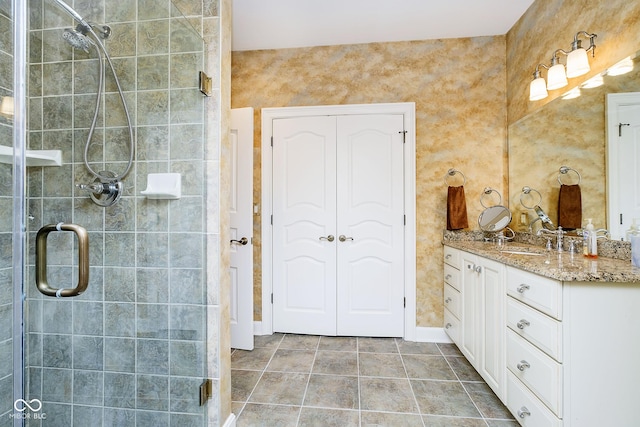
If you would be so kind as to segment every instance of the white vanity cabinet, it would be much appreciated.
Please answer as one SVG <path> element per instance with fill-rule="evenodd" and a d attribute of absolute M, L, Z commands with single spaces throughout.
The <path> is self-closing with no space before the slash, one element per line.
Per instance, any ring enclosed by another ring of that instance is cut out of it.
<path fill-rule="evenodd" d="M 447 246 L 444 246 L 444 319 L 445 331 L 456 345 L 460 346 L 460 323 L 462 308 L 462 303 L 460 291 L 461 287 L 460 261 L 461 251 Z"/>
<path fill-rule="evenodd" d="M 505 380 L 504 323 L 505 290 L 504 285 L 505 266 L 500 263 L 462 251 L 456 250 L 445 246 L 445 326 L 449 335 L 458 346 L 467 359 L 500 398 L 504 394 Z M 458 279 L 455 283 L 457 293 L 455 298 L 451 296 L 447 286 L 454 288 L 450 283 L 455 276 L 447 260 L 447 255 L 453 253 L 449 260 L 458 259 L 458 268 L 453 271 L 458 273 Z M 458 322 L 457 331 L 454 323 L 447 319 L 454 316 Z"/>
<path fill-rule="evenodd" d="M 508 376 L 506 405 L 523 426 L 557 426 L 570 427 L 633 426 L 640 425 L 640 418 L 636 409 L 637 403 L 636 392 L 640 379 L 640 291 L 640 284 L 611 282 L 563 282 L 547 278 L 507 266 L 507 360 Z"/>

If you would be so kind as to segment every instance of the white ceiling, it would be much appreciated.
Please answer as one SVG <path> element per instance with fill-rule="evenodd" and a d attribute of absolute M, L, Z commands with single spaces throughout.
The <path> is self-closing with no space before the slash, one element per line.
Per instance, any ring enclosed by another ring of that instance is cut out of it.
<path fill-rule="evenodd" d="M 505 34 L 535 0 L 233 0 L 233 30 L 232 47 L 233 51 L 272 49 L 395 41 L 402 41 L 484 36 Z"/>

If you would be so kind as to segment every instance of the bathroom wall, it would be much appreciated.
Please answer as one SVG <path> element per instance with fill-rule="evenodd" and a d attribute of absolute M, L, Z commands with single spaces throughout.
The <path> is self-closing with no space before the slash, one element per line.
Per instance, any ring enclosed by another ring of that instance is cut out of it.
<path fill-rule="evenodd" d="M 0 407 L 0 425 L 6 425 L 9 421 L 9 414 L 13 409 L 13 376 L 12 372 L 13 350 L 13 339 L 12 335 L 13 321 L 12 262 L 12 226 L 13 210 L 12 165 L 0 163 L 0 290 L 0 354 Z M 0 103 L 3 97 L 13 95 L 13 51 L 11 3 L 4 0 L 0 2 Z M 0 144 L 11 147 L 12 133 L 12 121 L 0 114 Z"/>
<path fill-rule="evenodd" d="M 221 425 L 229 413 L 228 310 L 223 288 L 226 269 L 220 242 L 227 241 L 224 218 L 226 190 L 221 187 L 221 127 L 222 95 L 217 82 L 213 96 L 206 98 L 198 91 L 198 70 L 214 76 L 223 75 L 220 58 L 221 28 L 218 0 L 176 1 L 177 7 L 164 0 L 119 1 L 75 1 L 75 8 L 89 20 L 111 24 L 114 36 L 105 43 L 117 68 L 135 126 L 137 141 L 134 167 L 125 179 L 126 192 L 118 203 L 106 209 L 95 205 L 74 184 L 92 181 L 84 166 L 82 153 L 93 111 L 97 81 L 95 53 L 74 52 L 61 39 L 62 29 L 73 26 L 71 20 L 50 2 L 31 1 L 30 19 L 29 148 L 62 149 L 62 168 L 31 168 L 28 173 L 30 254 L 32 264 L 34 233 L 42 225 L 61 221 L 78 223 L 90 231 L 90 288 L 79 298 L 60 300 L 41 296 L 31 284 L 28 288 L 28 395 L 42 399 L 48 419 L 62 425 Z M 124 171 L 127 159 L 126 122 L 112 78 L 107 79 L 104 106 L 89 156 L 95 170 Z M 73 238 L 57 235 L 49 237 L 50 259 L 49 279 L 52 286 L 73 286 L 77 278 L 74 271 Z M 151 200 L 139 195 L 147 183 L 148 172 L 179 172 L 182 176 L 181 200 Z M 199 387 L 205 377 L 213 379 L 214 398 L 205 406 L 199 406 Z"/>
<path fill-rule="evenodd" d="M 255 117 L 254 202 L 260 203 L 260 109 L 267 107 L 405 102 L 416 102 L 417 266 L 417 325 L 425 327 L 442 327 L 442 231 L 446 225 L 446 186 L 443 180 L 448 168 L 455 168 L 465 173 L 468 217 L 471 228 L 477 228 L 477 218 L 481 210 L 479 198 L 483 188 L 489 186 L 505 194 L 506 188 L 506 99 L 505 36 L 385 43 L 258 51 L 234 52 L 232 56 L 232 107 L 253 107 L 257 112 Z M 255 320 L 261 320 L 261 301 L 260 216 L 255 216 L 254 228 L 255 280 L 254 304 Z"/>

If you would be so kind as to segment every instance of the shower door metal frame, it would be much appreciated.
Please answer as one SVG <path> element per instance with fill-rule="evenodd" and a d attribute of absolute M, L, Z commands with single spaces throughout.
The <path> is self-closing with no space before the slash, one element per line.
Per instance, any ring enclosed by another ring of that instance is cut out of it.
<path fill-rule="evenodd" d="M 26 174 L 26 115 L 27 41 L 28 22 L 27 18 L 28 2 L 22 1 L 13 1 L 13 43 L 14 47 L 13 70 L 13 90 L 14 106 L 13 129 L 14 162 L 13 171 L 13 214 L 12 249 L 13 271 L 13 386 L 14 402 L 24 398 L 24 341 L 24 296 L 25 258 Z M 20 427 L 24 425 L 24 421 L 19 417 L 14 417 L 14 427 Z"/>

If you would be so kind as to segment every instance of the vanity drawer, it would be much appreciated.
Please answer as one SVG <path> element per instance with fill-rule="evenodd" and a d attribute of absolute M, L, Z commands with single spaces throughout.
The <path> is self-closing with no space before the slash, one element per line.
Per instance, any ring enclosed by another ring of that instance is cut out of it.
<path fill-rule="evenodd" d="M 460 313 L 461 303 L 460 292 L 449 285 L 445 283 L 444 290 L 444 305 L 456 318 L 460 319 Z"/>
<path fill-rule="evenodd" d="M 506 361 L 508 369 L 532 391 L 536 394 L 538 398 L 548 406 L 558 417 L 562 417 L 562 396 L 561 392 L 562 370 L 562 365 L 557 362 L 509 329 L 507 331 L 507 356 Z"/>
<path fill-rule="evenodd" d="M 449 285 L 458 290 L 460 290 L 460 271 L 454 268 L 448 264 L 444 264 L 444 279 L 445 283 Z"/>
<path fill-rule="evenodd" d="M 460 322 L 449 310 L 445 308 L 444 313 L 444 329 L 447 334 L 456 345 L 458 345 L 460 341 Z"/>
<path fill-rule="evenodd" d="M 449 265 L 459 270 L 460 262 L 460 251 L 456 249 L 446 246 L 444 246 L 444 262 Z"/>
<path fill-rule="evenodd" d="M 509 267 L 507 269 L 507 290 L 508 294 L 517 300 L 521 301 L 561 321 L 561 302 L 562 286 L 560 282 L 531 273 Z"/>
<path fill-rule="evenodd" d="M 562 362 L 561 346 L 562 338 L 562 323 L 510 297 L 507 297 L 507 326 L 516 333 L 521 336 L 558 361 Z"/>
<path fill-rule="evenodd" d="M 562 427 L 562 421 L 555 416 L 538 398 L 509 371 L 507 371 L 507 391 L 506 406 L 522 426 L 529 427 Z"/>

